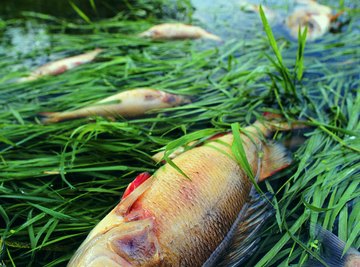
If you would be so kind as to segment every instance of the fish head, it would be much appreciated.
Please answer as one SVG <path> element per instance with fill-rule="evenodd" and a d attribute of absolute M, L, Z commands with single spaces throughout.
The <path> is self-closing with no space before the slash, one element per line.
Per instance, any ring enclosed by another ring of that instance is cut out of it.
<path fill-rule="evenodd" d="M 306 27 L 308 28 L 307 39 L 308 40 L 312 41 L 321 37 L 329 30 L 330 24 L 330 17 L 326 14 L 314 12 L 314 13 L 302 9 L 296 11 L 291 15 L 287 18 L 286 23 L 290 32 L 291 36 L 297 40 L 299 28 L 302 33 Z"/>
<path fill-rule="evenodd" d="M 152 218 L 147 218 L 142 220 L 122 223 L 111 227 L 104 232 L 99 232 L 95 235 L 91 237 L 91 233 L 89 236 L 79 248 L 68 264 L 68 267 L 83 266 L 89 266 L 93 267 L 98 266 L 115 266 L 119 267 L 142 266 L 153 266 L 158 265 L 161 261 L 161 256 L 157 238 L 154 233 L 154 224 Z"/>

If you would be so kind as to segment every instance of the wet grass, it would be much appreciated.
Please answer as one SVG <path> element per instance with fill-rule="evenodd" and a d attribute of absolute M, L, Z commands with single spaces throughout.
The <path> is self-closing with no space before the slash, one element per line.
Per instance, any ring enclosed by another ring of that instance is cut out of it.
<path fill-rule="evenodd" d="M 305 262 L 310 253 L 317 255 L 313 243 L 314 226 L 318 224 L 333 231 L 350 246 L 360 247 L 359 233 L 360 131 L 359 120 L 360 108 L 359 83 L 359 12 L 353 12 L 350 22 L 341 33 L 326 35 L 321 41 L 313 43 L 293 42 L 273 34 L 265 22 L 265 31 L 257 29 L 255 38 L 241 39 L 230 38 L 221 44 L 204 41 L 153 42 L 135 37 L 138 33 L 161 21 L 155 17 L 145 20 L 141 17 L 129 19 L 122 13 L 113 18 L 93 23 L 70 21 L 33 13 L 26 14 L 35 23 L 49 23 L 50 46 L 44 50 L 36 49 L 27 54 L 10 54 L 11 45 L 6 35 L 2 35 L 3 50 L 0 59 L 0 207 L 1 261 L 8 266 L 63 266 L 88 233 L 100 219 L 116 205 L 128 183 L 141 171 L 154 172 L 158 167 L 149 157 L 166 145 L 170 149 L 196 139 L 206 138 L 214 133 L 247 126 L 266 111 L 280 113 L 289 121 L 306 120 L 311 127 L 306 134 L 306 138 L 293 153 L 294 162 L 291 167 L 266 181 L 260 188 L 273 193 L 276 216 L 270 220 L 262 235 L 261 247 L 251 258 L 247 266 L 287 266 Z M 192 104 L 174 108 L 133 120 L 118 119 L 115 123 L 102 118 L 83 119 L 51 125 L 41 125 L 39 112 L 77 109 L 104 97 L 126 89 L 146 86 L 188 96 L 194 100 Z M 55 77 L 48 77 L 29 83 L 16 84 L 10 81 L 26 74 L 35 63 L 33 59 L 47 55 L 52 59 L 84 52 L 97 47 L 107 49 L 95 61 Z M 3 20 L 7 27 L 15 27 L 21 22 L 14 20 Z M 291 137 L 279 133 L 273 137 L 277 140 L 283 140 Z"/>

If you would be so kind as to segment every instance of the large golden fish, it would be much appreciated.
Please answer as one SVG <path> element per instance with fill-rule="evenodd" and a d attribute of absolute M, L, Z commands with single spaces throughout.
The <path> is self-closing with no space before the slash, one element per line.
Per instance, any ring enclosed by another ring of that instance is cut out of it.
<path fill-rule="evenodd" d="M 230 234 L 240 231 L 242 240 L 256 231 L 256 225 L 268 217 L 260 215 L 267 212 L 263 207 L 256 216 L 248 213 L 256 213 L 259 208 L 249 205 L 249 198 L 253 185 L 247 174 L 235 158 L 233 151 L 234 136 L 231 132 L 218 136 L 203 144 L 180 153 L 172 161 L 186 174 L 187 178 L 169 164 L 162 166 L 152 175 L 140 175 L 130 184 L 119 204 L 94 228 L 69 262 L 68 266 L 191 266 L 211 266 L 226 245 Z M 289 124 L 270 122 L 257 122 L 251 126 L 244 128 L 240 135 L 247 159 L 252 171 L 260 181 L 288 165 L 290 161 L 282 147 L 278 145 L 265 143 L 263 137 L 272 130 L 290 128 Z M 244 225 L 245 218 L 249 222 Z"/>

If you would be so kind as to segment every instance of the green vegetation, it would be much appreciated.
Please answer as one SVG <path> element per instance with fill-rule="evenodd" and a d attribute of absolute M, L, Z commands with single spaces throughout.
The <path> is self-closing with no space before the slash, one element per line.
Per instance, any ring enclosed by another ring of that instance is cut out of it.
<path fill-rule="evenodd" d="M 355 10 L 348 25 L 339 34 L 328 34 L 319 42 L 305 44 L 304 35 L 298 43 L 274 35 L 264 17 L 265 33 L 260 21 L 247 31 L 252 38 L 228 38 L 222 45 L 203 40 L 191 41 L 157 42 L 138 38 L 136 34 L 163 20 L 152 17 L 146 20 L 134 14 L 131 21 L 125 11 L 110 19 L 93 22 L 84 14 L 83 20 L 76 22 L 36 13 L 26 13 L 34 25 L 48 23 L 50 45 L 27 54 L 11 54 L 9 41 L 4 29 L 19 26 L 19 20 L 0 20 L 3 48 L 0 59 L 0 233 L 0 262 L 10 266 L 61 266 L 65 264 L 88 233 L 100 219 L 116 205 L 128 183 L 141 171 L 154 172 L 158 167 L 149 157 L 163 147 L 173 149 L 192 140 L 204 139 L 217 132 L 235 130 L 248 125 L 265 112 L 281 113 L 288 121 L 305 120 L 311 127 L 306 134 L 306 139 L 293 154 L 294 165 L 264 182 L 261 188 L 274 194 L 273 203 L 277 213 L 263 232 L 261 245 L 256 254 L 251 257 L 248 266 L 287 266 L 305 262 L 310 252 L 316 256 L 313 243 L 314 225 L 319 224 L 333 231 L 350 246 L 359 248 L 360 218 L 359 188 L 360 176 L 360 98 L 359 89 L 360 57 L 359 12 Z M 131 120 L 119 119 L 115 122 L 100 118 L 83 119 L 42 126 L 40 112 L 76 109 L 119 91 L 137 87 L 151 87 L 192 97 L 193 103 Z M 29 83 L 15 83 L 11 81 L 28 73 L 24 63 L 51 53 L 51 59 L 82 53 L 97 47 L 106 49 L 95 61 L 54 77 L 47 77 Z M 273 138 L 282 141 L 290 136 L 278 133 Z"/>

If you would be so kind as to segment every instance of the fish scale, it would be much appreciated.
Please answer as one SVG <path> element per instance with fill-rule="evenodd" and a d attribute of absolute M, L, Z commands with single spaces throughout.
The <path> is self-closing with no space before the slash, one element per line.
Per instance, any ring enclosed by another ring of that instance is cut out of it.
<path fill-rule="evenodd" d="M 245 201 L 243 195 L 247 195 L 251 188 L 251 183 L 242 181 L 245 176 L 234 160 L 224 154 L 218 155 L 216 159 L 222 162 L 221 168 L 214 164 L 213 152 L 216 151 L 213 147 L 203 146 L 194 149 L 196 156 L 189 162 L 186 156 L 182 155 L 174 159 L 174 163 L 182 167 L 190 178 L 190 180 L 183 176 L 174 169 L 169 170 L 164 168 L 160 169 L 156 176 L 157 180 L 155 184 L 142 196 L 141 200 L 143 210 L 151 209 L 154 217 L 159 218 L 156 222 L 165 234 L 159 236 L 159 242 L 162 247 L 162 252 L 166 259 L 168 254 L 173 263 L 180 262 L 179 258 L 185 255 L 191 255 L 195 248 L 200 248 L 195 257 L 190 257 L 192 266 L 197 266 L 204 262 L 209 255 L 205 251 L 214 249 L 235 219 L 242 206 Z M 184 184 L 196 191 L 198 195 L 197 201 L 186 202 L 183 197 L 181 188 Z M 200 222 L 201 227 L 200 238 L 195 238 L 196 234 L 192 234 L 192 228 L 193 222 Z M 211 217 L 205 216 L 207 210 L 220 210 Z M 230 149 L 219 144 L 212 145 L 222 149 L 227 153 L 231 153 Z M 224 175 L 223 168 L 225 164 L 228 168 L 230 175 Z M 223 196 L 223 200 L 218 200 L 213 198 L 214 195 Z M 167 246 L 170 240 L 175 240 L 175 244 L 170 247 Z M 228 136 L 224 136 L 223 139 L 231 142 L 233 140 Z M 174 247 L 178 247 L 180 253 L 174 253 Z M 166 217 L 157 216 L 166 212 Z M 201 164 L 193 164 L 193 163 L 201 160 Z M 174 207 L 166 203 L 175 203 Z M 221 176 L 225 177 L 222 179 L 215 178 Z M 161 172 L 166 172 L 166 176 L 161 174 Z M 157 202 L 156 208 L 152 205 Z M 193 216 L 198 213 L 201 216 Z M 162 192 L 160 196 L 157 192 Z M 228 180 L 227 184 L 224 180 Z"/>

